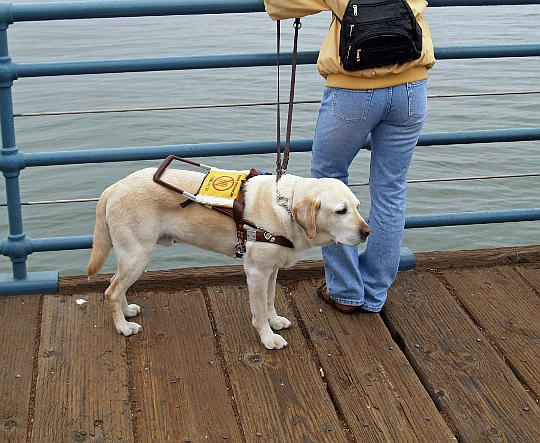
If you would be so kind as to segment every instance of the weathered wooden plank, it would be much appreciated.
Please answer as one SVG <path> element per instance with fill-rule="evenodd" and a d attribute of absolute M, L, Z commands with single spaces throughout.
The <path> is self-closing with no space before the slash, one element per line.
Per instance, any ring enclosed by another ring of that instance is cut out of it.
<path fill-rule="evenodd" d="M 449 442 L 456 441 L 400 349 L 392 339 L 379 314 L 359 313 L 344 315 L 329 306 L 315 296 L 315 285 L 303 281 L 290 288 L 298 305 L 299 312 L 315 348 L 327 381 L 339 410 L 342 414 L 358 442 Z"/>
<path fill-rule="evenodd" d="M 181 289 L 185 289 L 199 287 L 206 284 L 228 284 L 234 282 L 245 282 L 245 274 L 241 265 L 229 266 L 199 267 L 152 271 L 143 273 L 130 289 L 138 291 L 147 290 L 160 290 L 168 288 Z M 82 292 L 103 292 L 109 285 L 112 274 L 97 274 L 89 281 L 86 276 L 73 276 L 60 278 L 59 283 L 59 289 L 60 293 Z"/>
<path fill-rule="evenodd" d="M 415 272 L 399 276 L 392 287 L 385 311 L 387 322 L 395 335 L 402 342 L 405 353 L 439 408 L 450 417 L 459 434 L 459 441 L 463 443 L 496 442 L 535 442 L 540 434 L 540 409 L 474 324 L 456 302 L 446 288 L 433 274 L 426 272 Z"/>
<path fill-rule="evenodd" d="M 437 269 L 457 268 L 467 266 L 478 266 L 540 262 L 540 245 L 484 249 L 476 250 L 438 251 L 423 253 L 415 253 L 416 270 Z M 133 286 L 132 290 L 161 289 L 169 287 L 178 289 L 191 288 L 203 285 L 215 285 L 237 283 L 245 283 L 245 275 L 241 264 L 232 266 L 223 266 L 184 268 L 148 272 L 143 274 Z M 85 292 L 103 292 L 109 284 L 112 274 L 98 274 L 89 281 L 86 276 L 76 276 L 60 277 L 59 286 L 60 293 Z M 283 280 L 312 278 L 323 277 L 324 271 L 322 260 L 306 260 L 298 262 L 293 267 L 279 270 L 278 279 Z"/>
<path fill-rule="evenodd" d="M 0 421 L 0 442 L 11 443 L 26 442 L 28 418 L 32 384 L 33 364 L 33 358 L 36 342 L 36 337 L 39 315 L 40 296 L 30 296 L 26 297 L 0 297 Z"/>
<path fill-rule="evenodd" d="M 458 298 L 474 321 L 484 329 L 489 338 L 504 355 L 505 359 L 520 380 L 530 388 L 536 396 L 540 398 L 540 321 L 540 297 L 510 266 L 501 266 L 487 269 L 465 269 L 444 272 L 443 275 L 454 289 Z M 527 268 L 522 267 L 524 275 Z M 531 272 L 529 278 L 534 278 Z"/>
<path fill-rule="evenodd" d="M 540 295 L 540 264 L 536 263 L 535 264 L 521 265 L 515 266 L 515 268 L 520 275 L 530 284 L 535 294 Z"/>
<path fill-rule="evenodd" d="M 197 442 L 242 441 L 236 421 L 231 399 L 219 357 L 216 353 L 214 334 L 208 315 L 204 298 L 200 290 L 186 291 L 171 291 L 141 292 L 131 297 L 132 301 L 141 305 L 142 313 L 136 319 L 143 327 L 142 332 L 129 338 L 129 347 L 132 363 L 132 399 L 137 431 L 140 442 Z"/>
<path fill-rule="evenodd" d="M 468 250 L 446 251 L 437 251 L 414 254 L 416 267 L 417 270 L 438 269 L 449 269 L 465 267 L 486 266 L 493 266 L 507 264 L 532 263 L 536 263 L 540 262 L 540 245 L 533 245 L 531 246 L 523 246 Z"/>
<path fill-rule="evenodd" d="M 90 293 L 80 297 L 44 295 L 42 329 L 38 360 L 38 372 L 31 442 L 41 443 L 86 441 L 103 442 L 133 441 L 129 395 L 125 339 L 117 334 L 102 300 L 102 294 Z M 78 304 L 75 299 L 86 301 Z"/>
<path fill-rule="evenodd" d="M 285 301 L 285 296 L 278 284 L 276 303 L 278 314 L 288 317 L 293 323 L 291 328 L 281 333 L 290 345 L 282 350 L 266 350 L 260 342 L 258 334 L 252 326 L 246 285 L 208 287 L 208 290 L 223 353 L 230 375 L 231 382 L 245 436 L 247 442 L 306 442 L 328 443 L 347 442 L 347 437 L 339 421 L 318 369 L 314 363 L 307 344 Z"/>
<path fill-rule="evenodd" d="M 214 285 L 238 283 L 245 284 L 246 280 L 243 265 L 227 266 L 195 267 L 145 272 L 130 289 L 135 290 L 158 290 L 166 288 L 185 289 L 197 287 L 210 284 Z M 103 292 L 109 285 L 112 274 L 97 274 L 89 282 L 87 276 L 73 276 L 61 277 L 59 281 L 59 293 L 86 292 Z M 278 279 L 288 279 L 293 278 L 297 279 L 318 277 L 323 275 L 324 271 L 322 260 L 308 260 L 299 262 L 293 267 L 279 270 Z"/>

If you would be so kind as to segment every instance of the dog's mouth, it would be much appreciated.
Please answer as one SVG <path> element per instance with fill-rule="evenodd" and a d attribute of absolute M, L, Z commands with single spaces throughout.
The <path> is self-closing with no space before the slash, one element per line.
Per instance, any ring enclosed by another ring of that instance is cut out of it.
<path fill-rule="evenodd" d="M 359 241 L 356 240 L 348 242 L 341 242 L 336 240 L 336 242 L 335 243 L 341 246 L 348 246 L 353 247 L 351 246 L 356 246 L 361 243 L 364 243 L 367 239 L 371 231 L 368 227 L 360 233 L 360 237 Z"/>
<path fill-rule="evenodd" d="M 367 236 L 365 237 L 361 237 L 359 242 L 340 242 L 338 241 L 334 242 L 338 245 L 343 246 L 353 247 L 356 246 L 361 243 L 363 243 L 366 241 L 367 237 Z"/>

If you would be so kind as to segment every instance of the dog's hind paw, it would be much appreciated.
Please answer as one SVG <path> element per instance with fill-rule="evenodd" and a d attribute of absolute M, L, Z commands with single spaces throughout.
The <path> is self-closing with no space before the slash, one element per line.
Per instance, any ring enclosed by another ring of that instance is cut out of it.
<path fill-rule="evenodd" d="M 127 308 L 123 313 L 125 317 L 131 317 L 135 316 L 139 314 L 141 310 L 140 306 L 136 304 L 129 304 L 127 307 Z"/>
<path fill-rule="evenodd" d="M 273 334 L 268 337 L 264 337 L 266 338 L 261 337 L 261 340 L 266 349 L 281 349 L 287 346 L 289 344 L 280 335 L 276 334 Z"/>
<path fill-rule="evenodd" d="M 118 333 L 122 334 L 125 336 L 129 336 L 135 334 L 137 334 L 142 328 L 142 326 L 137 323 L 133 322 L 127 322 L 127 321 L 123 323 L 115 326 L 118 332 Z"/>
<path fill-rule="evenodd" d="M 280 330 L 289 328 L 291 325 L 291 323 L 287 318 L 279 316 L 274 317 L 276 318 L 269 319 L 269 323 L 273 330 Z"/>

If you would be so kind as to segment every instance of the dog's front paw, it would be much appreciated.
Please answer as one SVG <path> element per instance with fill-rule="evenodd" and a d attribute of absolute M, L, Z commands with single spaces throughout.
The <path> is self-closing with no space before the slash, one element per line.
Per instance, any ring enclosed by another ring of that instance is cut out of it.
<path fill-rule="evenodd" d="M 142 328 L 142 326 L 137 323 L 133 322 L 129 322 L 125 321 L 125 322 L 116 325 L 116 330 L 117 328 L 118 333 L 122 334 L 125 336 L 129 336 L 135 334 L 137 334 Z"/>
<path fill-rule="evenodd" d="M 141 310 L 140 306 L 136 304 L 129 304 L 127 307 L 127 308 L 123 313 L 125 317 L 133 317 L 139 314 Z"/>
<path fill-rule="evenodd" d="M 273 330 L 280 330 L 289 328 L 291 325 L 291 323 L 287 318 L 279 316 L 275 316 L 274 318 L 269 319 L 269 323 Z"/>
<path fill-rule="evenodd" d="M 261 340 L 266 349 L 281 349 L 287 346 L 288 344 L 283 337 L 277 334 L 272 333 L 267 336 L 263 337 L 261 335 Z"/>

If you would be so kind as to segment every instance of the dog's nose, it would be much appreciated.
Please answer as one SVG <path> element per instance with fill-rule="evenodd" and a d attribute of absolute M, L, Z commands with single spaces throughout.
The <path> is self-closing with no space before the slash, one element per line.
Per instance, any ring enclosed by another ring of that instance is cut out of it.
<path fill-rule="evenodd" d="M 371 229 L 367 224 L 361 228 L 360 231 L 361 239 L 363 243 L 367 238 L 369 235 L 371 231 Z"/>

